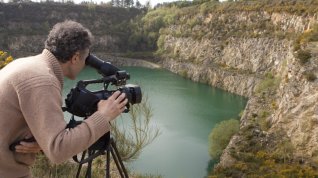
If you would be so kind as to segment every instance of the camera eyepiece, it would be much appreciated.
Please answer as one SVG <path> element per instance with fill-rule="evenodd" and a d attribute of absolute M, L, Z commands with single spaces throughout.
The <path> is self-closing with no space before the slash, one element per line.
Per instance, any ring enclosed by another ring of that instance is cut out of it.
<path fill-rule="evenodd" d="M 106 76 L 115 75 L 120 69 L 108 62 L 106 62 L 91 54 L 89 54 L 85 61 L 85 64 L 90 66 L 96 69 L 97 69 L 98 72 L 105 77 Z"/>

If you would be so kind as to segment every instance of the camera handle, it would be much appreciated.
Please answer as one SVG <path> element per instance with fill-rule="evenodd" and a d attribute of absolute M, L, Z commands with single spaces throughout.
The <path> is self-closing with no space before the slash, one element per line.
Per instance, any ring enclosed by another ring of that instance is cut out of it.
<path fill-rule="evenodd" d="M 120 76 L 120 72 L 118 75 L 113 75 L 101 78 L 102 79 L 85 80 L 81 80 L 77 83 L 77 87 L 87 88 L 87 85 L 100 83 L 104 83 L 104 89 L 107 89 L 109 84 L 115 85 L 117 86 L 121 85 L 125 85 L 126 83 L 127 78 Z M 127 74 L 128 76 L 130 75 L 128 74 Z"/>

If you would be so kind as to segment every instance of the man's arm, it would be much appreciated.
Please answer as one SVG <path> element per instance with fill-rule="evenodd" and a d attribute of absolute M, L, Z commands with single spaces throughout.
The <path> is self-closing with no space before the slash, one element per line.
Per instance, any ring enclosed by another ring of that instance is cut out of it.
<path fill-rule="evenodd" d="M 60 91 L 58 87 L 51 84 L 35 84 L 34 86 L 29 84 L 29 88 L 23 88 L 19 95 L 21 110 L 30 129 L 33 135 L 47 157 L 53 162 L 58 163 L 64 161 L 88 148 L 92 144 L 98 140 L 102 135 L 109 131 L 109 122 L 118 116 L 124 109 L 124 107 L 127 102 L 124 95 L 120 95 L 120 92 L 116 92 L 106 101 L 101 101 L 98 105 L 99 110 L 85 120 L 79 125 L 71 129 L 66 129 L 66 124 L 61 106 L 62 107 Z M 101 106 L 104 109 L 100 109 Z"/>

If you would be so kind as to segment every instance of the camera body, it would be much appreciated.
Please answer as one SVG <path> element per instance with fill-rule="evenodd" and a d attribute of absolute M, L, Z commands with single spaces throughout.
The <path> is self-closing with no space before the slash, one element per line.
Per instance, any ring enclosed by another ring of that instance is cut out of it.
<path fill-rule="evenodd" d="M 87 117 L 91 115 L 95 112 L 97 111 L 97 103 L 101 100 L 105 100 L 118 90 L 122 93 L 125 93 L 128 100 L 126 107 L 127 109 L 123 112 L 128 112 L 129 106 L 131 104 L 141 103 L 141 92 L 140 87 L 136 86 L 138 85 L 129 84 L 120 87 L 116 90 L 107 90 L 107 89 L 96 91 L 91 91 L 87 90 L 84 86 L 85 85 L 85 81 L 79 81 L 77 86 L 74 89 L 73 87 L 65 100 L 66 108 L 68 108 L 65 110 L 77 116 L 82 117 Z"/>
<path fill-rule="evenodd" d="M 77 116 L 82 117 L 85 119 L 97 111 L 97 105 L 100 100 L 105 100 L 109 98 L 114 92 L 119 91 L 126 94 L 128 101 L 126 108 L 123 112 L 128 112 L 130 105 L 136 104 L 141 102 L 142 98 L 142 94 L 141 89 L 138 85 L 130 84 L 126 84 L 126 81 L 131 78 L 128 72 L 121 70 L 107 62 L 100 59 L 95 56 L 90 54 L 86 59 L 85 63 L 90 66 L 96 69 L 104 77 L 100 79 L 86 80 L 78 81 L 76 86 L 70 90 L 65 100 L 65 107 L 62 107 L 63 111 L 67 111 L 72 114 L 72 117 L 66 127 L 71 129 L 82 123 L 82 121 L 77 121 L 74 119 L 74 115 Z M 77 155 L 73 156 L 74 161 L 80 164 L 77 174 L 78 178 L 82 164 L 87 163 L 90 165 L 97 156 L 105 154 L 106 149 L 109 156 L 109 151 L 112 153 L 113 157 L 116 152 L 116 158 L 121 161 L 120 157 L 115 144 L 113 140 L 110 135 L 110 130 L 102 136 L 85 151 L 82 153 L 82 157 L 80 161 L 78 160 Z M 96 91 L 91 91 L 87 89 L 87 86 L 91 84 L 103 84 L 103 89 Z M 107 89 L 109 85 L 114 85 L 118 88 L 115 90 L 109 90 Z M 122 163 L 121 164 L 121 170 L 123 170 L 126 177 L 129 177 Z M 107 155 L 107 163 L 105 164 L 109 165 L 109 158 Z M 84 158 L 87 150 L 88 155 L 87 158 Z M 114 153 L 109 149 L 114 149 L 115 153 Z M 110 169 L 108 165 L 107 171 Z"/>
<path fill-rule="evenodd" d="M 128 101 L 125 112 L 128 112 L 130 105 L 140 103 L 142 99 L 142 94 L 141 89 L 138 85 L 130 84 L 126 84 L 126 81 L 131 78 L 128 72 L 121 70 L 107 62 L 100 59 L 95 56 L 90 54 L 86 60 L 86 65 L 89 65 L 98 70 L 98 72 L 104 77 L 100 79 L 88 80 L 82 80 L 77 83 L 76 87 L 72 88 L 68 94 L 65 100 L 65 105 L 67 106 L 63 109 L 74 115 L 81 117 L 87 117 L 91 115 L 97 111 L 97 103 L 101 100 L 105 100 L 109 98 L 114 92 L 119 91 L 126 94 Z M 91 84 L 103 84 L 103 89 L 96 91 L 89 91 L 86 87 Z M 119 87 L 115 90 L 106 90 L 110 84 Z"/>

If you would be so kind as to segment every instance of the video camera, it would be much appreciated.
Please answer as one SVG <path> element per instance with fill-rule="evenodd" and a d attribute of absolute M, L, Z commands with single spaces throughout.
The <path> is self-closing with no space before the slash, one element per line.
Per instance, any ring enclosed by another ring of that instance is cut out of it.
<path fill-rule="evenodd" d="M 125 93 L 128 100 L 125 111 L 123 112 L 128 112 L 130 104 L 135 104 L 141 102 L 142 98 L 141 88 L 137 85 L 131 84 L 126 85 L 126 81 L 130 79 L 130 74 L 123 70 L 121 70 L 108 62 L 106 62 L 91 54 L 86 58 L 85 64 L 90 66 L 96 69 L 104 77 L 100 79 L 90 80 L 82 80 L 77 83 L 76 87 L 72 88 L 65 100 L 65 105 L 67 106 L 63 109 L 74 115 L 81 117 L 87 117 L 93 114 L 97 109 L 97 103 L 101 100 L 105 100 L 118 90 L 123 93 Z M 86 87 L 91 84 L 96 84 L 98 83 L 102 83 L 104 87 L 102 90 L 96 91 L 89 91 Z M 109 84 L 119 87 L 118 89 L 114 90 L 107 90 Z"/>
<path fill-rule="evenodd" d="M 106 62 L 91 54 L 90 53 L 85 62 L 88 65 L 96 69 L 103 77 L 102 79 L 84 80 L 78 81 L 77 85 L 69 91 L 65 100 L 65 107 L 63 107 L 63 111 L 67 111 L 72 114 L 72 117 L 66 128 L 73 128 L 82 123 L 82 121 L 75 121 L 74 116 L 84 117 L 85 119 L 97 111 L 97 105 L 99 101 L 108 99 L 114 92 L 119 91 L 126 94 L 128 101 L 124 112 L 128 112 L 131 105 L 141 103 L 142 97 L 141 88 L 137 85 L 125 83 L 130 79 L 130 74 L 123 70 L 121 70 L 108 62 Z M 122 178 L 129 178 L 128 174 L 119 155 L 114 139 L 110 137 L 110 132 L 107 132 L 85 151 L 83 152 L 80 160 L 78 160 L 77 155 L 73 156 L 73 160 L 80 164 L 77 173 L 76 178 L 80 176 L 81 168 L 83 164 L 88 163 L 88 166 L 86 172 L 86 178 L 90 178 L 92 163 L 93 159 L 100 155 L 107 154 L 106 171 L 106 177 L 110 177 L 109 173 L 110 167 L 110 152 L 115 162 L 117 167 Z M 103 84 L 103 89 L 96 91 L 91 91 L 86 88 L 91 84 Z M 116 86 L 117 90 L 108 90 L 109 84 Z M 85 158 L 86 152 L 89 155 Z"/>

